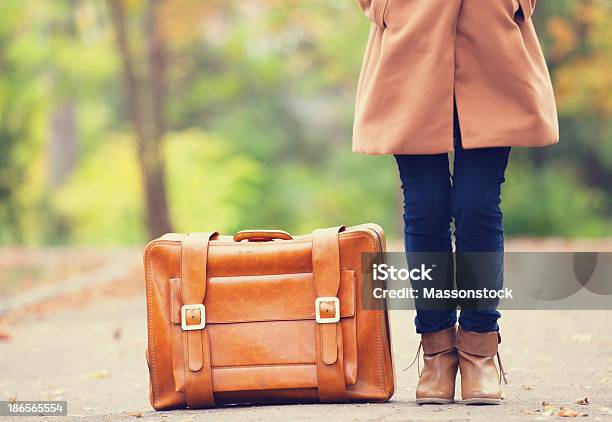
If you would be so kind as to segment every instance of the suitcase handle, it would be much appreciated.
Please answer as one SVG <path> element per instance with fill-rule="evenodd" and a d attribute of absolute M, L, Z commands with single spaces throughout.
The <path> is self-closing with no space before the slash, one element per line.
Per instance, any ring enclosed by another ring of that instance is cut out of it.
<path fill-rule="evenodd" d="M 243 240 L 252 241 L 271 241 L 275 239 L 288 240 L 292 240 L 293 238 L 290 234 L 284 231 L 278 230 L 245 230 L 237 232 L 234 236 L 234 241 L 239 242 Z"/>

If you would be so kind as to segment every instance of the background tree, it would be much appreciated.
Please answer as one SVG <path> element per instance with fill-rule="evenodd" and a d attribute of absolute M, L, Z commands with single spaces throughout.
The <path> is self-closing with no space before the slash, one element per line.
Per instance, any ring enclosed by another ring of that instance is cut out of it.
<path fill-rule="evenodd" d="M 144 59 L 135 58 L 130 46 L 123 0 L 108 0 L 117 41 L 118 51 L 121 58 L 124 83 L 130 119 L 134 129 L 141 175 L 144 185 L 146 219 L 149 236 L 153 238 L 171 231 L 165 180 L 165 169 L 162 145 L 166 130 L 165 114 L 166 66 L 166 53 L 163 35 L 158 22 L 158 0 L 147 0 L 144 9 L 144 32 L 146 50 Z"/>

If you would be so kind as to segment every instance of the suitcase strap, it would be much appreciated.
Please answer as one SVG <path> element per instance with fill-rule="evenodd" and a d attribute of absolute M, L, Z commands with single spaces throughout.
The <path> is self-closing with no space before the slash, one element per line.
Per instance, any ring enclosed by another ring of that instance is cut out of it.
<path fill-rule="evenodd" d="M 204 302 L 206 291 L 206 272 L 209 240 L 218 234 L 217 232 L 208 232 L 206 233 L 191 233 L 184 236 L 181 247 L 181 288 L 183 303 L 181 310 L 181 322 L 186 345 L 184 353 L 185 396 L 189 408 L 214 407 L 215 403 L 213 392 L 210 348 L 208 332 L 205 328 L 206 322 Z"/>
<path fill-rule="evenodd" d="M 320 402 L 348 402 L 344 373 L 342 328 L 340 322 L 340 305 L 338 297 L 338 293 L 340 282 L 340 258 L 338 233 L 343 230 L 344 226 L 315 230 L 312 235 L 312 262 L 314 283 L 317 297 L 315 301 L 316 329 L 316 350 L 318 389 Z"/>

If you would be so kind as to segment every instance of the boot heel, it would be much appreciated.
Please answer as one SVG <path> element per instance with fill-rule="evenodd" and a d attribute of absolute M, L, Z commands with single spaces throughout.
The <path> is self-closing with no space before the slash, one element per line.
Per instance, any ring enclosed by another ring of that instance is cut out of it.
<path fill-rule="evenodd" d="M 444 404 L 451 404 L 456 403 L 454 399 L 431 398 L 430 398 L 416 398 L 416 403 L 420 405 L 431 404 L 435 404 L 439 405 Z"/>
<path fill-rule="evenodd" d="M 461 403 L 465 405 L 497 405 L 501 404 L 501 399 L 487 398 L 470 398 L 472 399 L 462 400 Z"/>

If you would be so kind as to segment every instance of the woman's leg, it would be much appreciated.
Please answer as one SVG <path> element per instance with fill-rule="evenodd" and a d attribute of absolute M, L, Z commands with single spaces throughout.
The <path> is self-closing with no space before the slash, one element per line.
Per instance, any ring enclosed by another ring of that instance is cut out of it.
<path fill-rule="evenodd" d="M 475 288 L 501 289 L 503 285 L 503 267 L 504 231 L 500 206 L 501 198 L 501 186 L 505 179 L 504 175 L 507 166 L 510 148 L 506 147 L 464 150 L 459 143 L 456 147 L 451 193 L 451 212 L 455 222 L 456 258 L 456 282 L 459 289 Z M 497 302 L 480 302 L 482 310 L 466 309 L 460 313 L 459 324 L 464 330 L 484 333 L 498 330 L 497 319 L 502 315 L 495 309 Z"/>
<path fill-rule="evenodd" d="M 455 221 L 456 259 L 456 284 L 459 289 L 471 289 L 476 288 L 501 289 L 503 282 L 503 264 L 504 234 L 500 204 L 501 186 L 504 181 L 504 175 L 508 160 L 510 148 L 489 148 L 466 150 L 457 145 L 455 155 L 451 201 L 451 212 Z M 500 340 L 497 321 L 500 315 L 496 308 L 499 301 L 463 302 L 456 339 L 456 345 L 459 361 L 462 397 L 465 404 L 501 404 L 500 375 L 494 361 Z"/>
<path fill-rule="evenodd" d="M 437 154 L 433 155 L 395 155 L 398 166 L 402 187 L 404 202 L 404 236 L 407 258 L 410 263 L 411 252 L 451 252 L 452 248 L 450 225 L 451 220 L 450 209 L 450 176 L 448 154 Z M 417 333 L 427 333 L 436 332 L 454 326 L 457 320 L 455 310 L 419 310 L 417 301 L 417 315 L 415 319 Z M 452 284 L 452 264 L 449 269 L 449 276 Z M 440 254 L 441 259 L 446 254 Z"/>
<path fill-rule="evenodd" d="M 435 252 L 432 255 L 438 269 L 445 268 L 446 283 L 452 287 L 454 274 L 451 252 L 450 213 L 450 173 L 447 153 L 436 155 L 397 155 L 396 159 L 398 164 L 404 198 L 405 248 L 409 266 L 417 266 L 423 255 L 419 252 Z M 424 363 L 416 390 L 416 401 L 420 404 L 444 404 L 454 402 L 455 383 L 458 366 L 458 356 L 455 347 L 455 326 L 457 318 L 455 308 L 446 310 L 419 309 L 419 301 L 416 300 L 417 314 L 415 319 L 416 331 L 421 334 L 421 342 Z"/>

